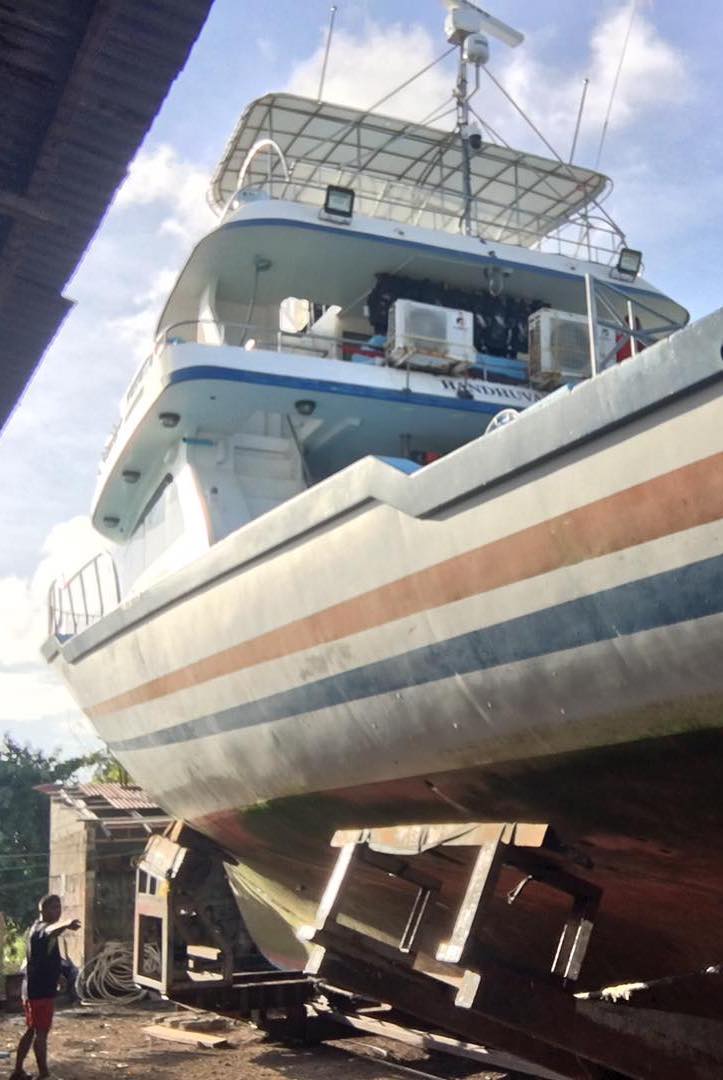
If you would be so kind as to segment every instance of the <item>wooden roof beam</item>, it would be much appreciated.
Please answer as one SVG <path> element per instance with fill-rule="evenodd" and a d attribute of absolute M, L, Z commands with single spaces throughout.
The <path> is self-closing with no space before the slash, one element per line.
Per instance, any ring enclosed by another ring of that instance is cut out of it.
<path fill-rule="evenodd" d="M 62 222 L 38 202 L 27 196 L 19 194 L 0 188 L 0 214 L 6 215 L 30 225 L 48 225 L 62 228 Z"/>

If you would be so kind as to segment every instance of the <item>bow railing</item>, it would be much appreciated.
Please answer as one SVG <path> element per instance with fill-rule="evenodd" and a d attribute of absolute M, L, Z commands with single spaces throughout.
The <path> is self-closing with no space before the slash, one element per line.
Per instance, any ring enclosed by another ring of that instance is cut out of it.
<path fill-rule="evenodd" d="M 99 620 L 120 602 L 120 583 L 114 560 L 110 553 L 105 551 L 99 553 L 89 560 L 68 579 L 57 578 L 51 583 L 48 593 L 48 633 L 60 637 L 73 636 Z"/>

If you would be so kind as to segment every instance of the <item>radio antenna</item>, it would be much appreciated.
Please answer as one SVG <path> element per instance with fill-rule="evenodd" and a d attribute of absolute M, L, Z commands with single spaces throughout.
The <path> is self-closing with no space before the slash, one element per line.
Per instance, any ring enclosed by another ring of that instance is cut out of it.
<path fill-rule="evenodd" d="M 607 133 L 611 114 L 616 93 L 627 50 L 629 40 L 637 8 L 637 0 L 632 0 L 630 7 L 630 15 L 626 34 L 623 43 L 619 62 L 613 83 L 599 143 L 595 165 L 595 169 L 598 170 L 601 159 L 603 148 Z"/>
<path fill-rule="evenodd" d="M 572 143 L 569 159 L 569 163 L 572 164 L 574 157 L 584 109 L 586 97 L 589 85 L 589 78 L 585 77 L 583 81 L 583 86 Z"/>
<path fill-rule="evenodd" d="M 318 101 L 323 101 L 323 91 L 327 67 L 334 27 L 335 16 L 337 11 L 337 5 L 332 5 L 330 9 L 330 16 L 320 80 L 318 95 Z"/>

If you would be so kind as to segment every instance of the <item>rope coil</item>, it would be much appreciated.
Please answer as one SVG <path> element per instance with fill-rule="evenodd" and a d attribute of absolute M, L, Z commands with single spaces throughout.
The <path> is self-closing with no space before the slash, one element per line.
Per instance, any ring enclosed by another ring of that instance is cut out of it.
<path fill-rule="evenodd" d="M 146 989 L 139 988 L 133 981 L 133 956 L 131 944 L 125 942 L 111 941 L 106 943 L 80 971 L 77 982 L 78 993 L 84 999 L 95 1001 L 110 1001 L 129 1004 L 145 997 L 147 993 Z M 145 970 L 161 970 L 160 952 L 157 946 L 147 943 L 144 947 Z"/>

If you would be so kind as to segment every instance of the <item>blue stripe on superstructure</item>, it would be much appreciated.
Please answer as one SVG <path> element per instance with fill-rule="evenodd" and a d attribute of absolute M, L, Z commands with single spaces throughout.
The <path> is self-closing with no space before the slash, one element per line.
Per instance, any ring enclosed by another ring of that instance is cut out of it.
<path fill-rule="evenodd" d="M 261 226 L 265 229 L 276 226 L 328 233 L 343 236 L 345 240 L 370 240 L 383 245 L 390 244 L 436 255 L 453 256 L 455 261 L 472 263 L 477 265 L 509 267 L 515 270 L 527 270 L 553 277 L 576 281 L 582 285 L 584 281 L 584 273 L 579 271 L 566 271 L 535 263 L 527 263 L 509 259 L 499 256 L 495 245 L 516 246 L 507 244 L 503 241 L 489 241 L 480 253 L 469 252 L 397 236 L 387 236 L 371 232 L 361 231 L 358 227 L 336 226 L 326 223 L 305 221 L 294 218 L 268 217 L 246 220 L 227 221 L 203 240 L 228 230 Z M 637 295 L 651 299 L 672 300 L 668 296 L 654 289 L 646 289 L 615 279 L 614 283 L 615 289 L 627 295 Z M 542 256 L 561 257 L 556 252 L 539 252 Z M 602 271 L 607 269 L 602 263 L 596 263 Z M 606 277 L 600 277 L 601 282 L 605 284 Z M 583 266 L 592 265 L 583 261 Z"/>
<path fill-rule="evenodd" d="M 382 400 L 402 404 L 483 413 L 495 413 L 504 408 L 515 407 L 521 408 L 535 403 L 534 401 L 513 403 L 503 395 L 499 403 L 446 397 L 409 391 L 397 391 L 315 379 L 308 379 L 270 373 L 219 367 L 212 365 L 195 365 L 174 371 L 166 379 L 165 386 L 182 382 L 202 379 L 245 382 L 260 385 L 279 386 L 307 392 L 325 393 Z"/>
<path fill-rule="evenodd" d="M 387 236 L 354 228 L 334 226 L 329 224 L 273 217 L 225 222 L 216 232 L 221 233 L 227 230 L 262 226 L 266 228 L 277 226 L 320 232 L 342 236 L 348 241 L 353 240 L 373 241 L 382 245 L 394 245 L 398 247 L 412 248 L 421 253 L 443 255 L 448 259 L 451 254 L 455 261 L 471 263 L 483 266 L 493 266 L 509 267 L 519 270 L 528 270 L 556 277 L 582 282 L 583 276 L 579 273 L 564 271 L 533 263 L 523 263 L 498 256 L 494 241 L 487 245 L 490 250 L 483 250 L 479 253 L 469 252 L 397 236 Z M 645 290 L 645 295 L 652 295 Z"/>
<path fill-rule="evenodd" d="M 426 646 L 246 704 L 132 738 L 108 743 L 112 751 L 135 751 L 223 733 L 248 726 L 276 721 L 474 672 L 482 671 L 714 614 L 723 612 L 723 556 L 719 556 L 612 588 Z"/>

